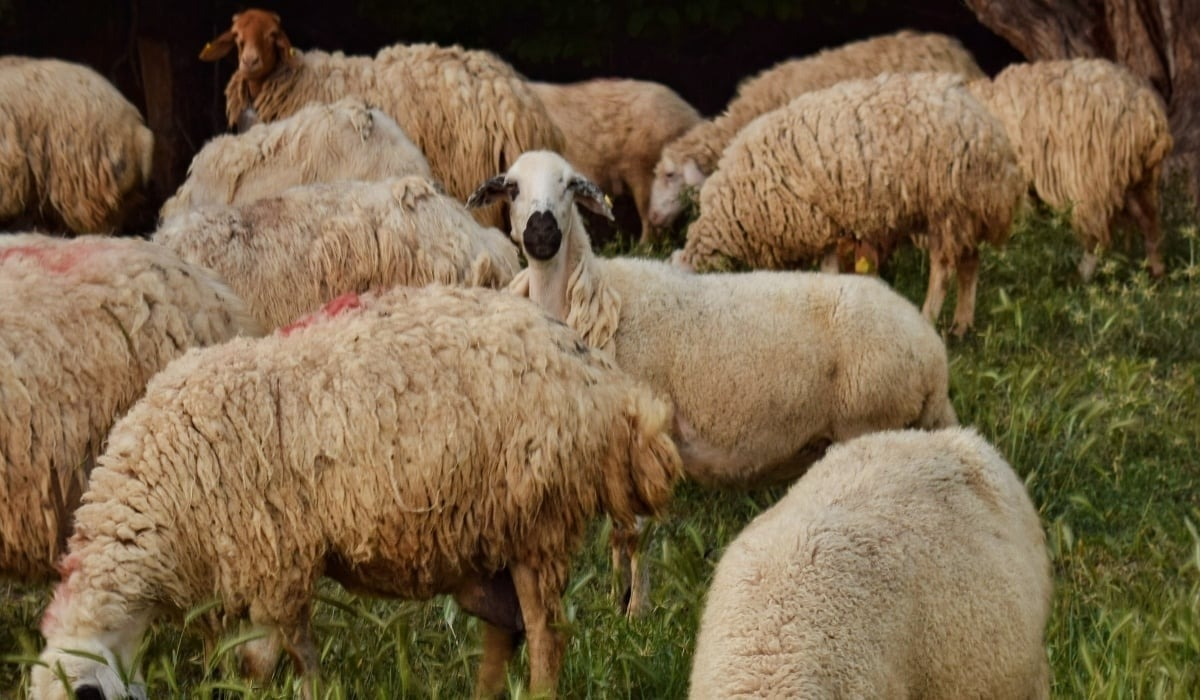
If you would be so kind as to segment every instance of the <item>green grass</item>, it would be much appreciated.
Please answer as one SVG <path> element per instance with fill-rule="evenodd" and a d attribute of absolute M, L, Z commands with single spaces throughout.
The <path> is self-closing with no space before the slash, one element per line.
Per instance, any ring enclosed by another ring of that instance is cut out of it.
<path fill-rule="evenodd" d="M 1168 277 L 1150 281 L 1136 249 L 1107 251 L 1093 283 L 1081 284 L 1074 271 L 1080 250 L 1058 216 L 1036 211 L 1021 222 L 1005 250 L 985 250 L 975 332 L 962 340 L 949 339 L 953 399 L 962 422 L 974 425 L 1006 455 L 1024 479 L 1043 516 L 1057 584 L 1046 644 L 1054 675 L 1053 696 L 1067 698 L 1200 698 L 1200 234 L 1175 195 L 1169 195 L 1165 221 Z M 570 639 L 559 689 L 565 698 L 680 698 L 686 695 L 693 641 L 711 571 L 723 548 L 754 515 L 777 500 L 783 488 L 717 494 L 685 483 L 649 542 L 655 608 L 642 620 L 619 618 L 609 597 L 608 528 L 596 522 L 578 558 L 566 603 Z M 417 603 L 358 599 L 324 583 L 314 622 L 325 676 L 320 698 L 458 698 L 470 693 L 478 659 L 479 625 L 445 599 Z M 254 690 L 232 673 L 228 651 L 206 665 L 197 634 L 163 623 L 146 643 L 143 666 L 154 696 L 209 697 L 218 687 L 226 698 L 291 698 L 296 682 L 282 665 L 271 686 Z M 0 591 L 0 651 L 10 661 L 0 667 L 0 696 L 22 692 L 41 641 L 36 629 L 48 589 L 13 585 Z M 899 252 L 884 276 L 918 305 L 924 294 L 927 265 L 918 251 Z M 509 670 L 509 696 L 526 697 L 523 660 Z"/>

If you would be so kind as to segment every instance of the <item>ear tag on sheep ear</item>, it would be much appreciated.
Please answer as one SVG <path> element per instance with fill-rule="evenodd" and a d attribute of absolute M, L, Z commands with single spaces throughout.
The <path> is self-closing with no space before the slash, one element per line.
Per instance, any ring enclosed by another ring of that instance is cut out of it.
<path fill-rule="evenodd" d="M 864 256 L 860 256 L 856 261 L 854 269 L 857 274 L 869 274 L 873 272 L 873 267 L 870 260 Z"/>

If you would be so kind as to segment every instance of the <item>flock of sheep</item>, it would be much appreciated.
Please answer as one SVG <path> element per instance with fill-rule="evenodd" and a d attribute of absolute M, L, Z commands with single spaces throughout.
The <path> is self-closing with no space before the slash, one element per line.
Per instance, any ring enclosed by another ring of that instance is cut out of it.
<path fill-rule="evenodd" d="M 204 616 L 209 646 L 234 626 L 264 633 L 238 650 L 243 671 L 267 679 L 285 650 L 302 676 L 315 680 L 319 666 L 309 621 L 316 580 L 327 575 L 355 592 L 419 599 L 447 593 L 485 624 L 477 694 L 499 694 L 517 640 L 527 641 L 532 691 L 553 695 L 564 654 L 562 593 L 587 523 L 603 513 L 614 520 L 613 553 L 629 615 L 649 612 L 649 573 L 638 549 L 646 519 L 662 512 L 682 476 L 720 489 L 795 481 L 787 495 L 743 530 L 719 562 L 700 626 L 691 685 L 692 697 L 1048 697 L 1050 680 L 1044 644 L 1052 581 L 1038 514 L 1011 466 L 974 431 L 960 426 L 949 398 L 947 350 L 935 327 L 951 276 L 959 278 L 953 333 L 971 328 L 981 244 L 1002 245 L 1028 192 L 1070 212 L 1085 249 L 1078 269 L 1086 279 L 1122 212 L 1143 229 L 1149 271 L 1162 275 L 1156 198 L 1163 160 L 1172 145 L 1161 102 L 1150 87 L 1111 62 L 1082 60 L 1012 66 L 989 80 L 955 39 L 904 31 L 785 62 L 743 82 L 724 113 L 708 121 L 666 86 L 627 79 L 556 85 L 529 82 L 493 53 L 430 45 L 395 45 L 369 58 L 294 49 L 275 13 L 246 9 L 200 58 L 239 60 L 225 93 L 231 132 L 202 147 L 149 239 L 16 233 L 0 237 L 0 574 L 58 585 L 41 623 L 47 646 L 29 679 L 32 698 L 145 696 L 132 657 L 149 625 L 216 598 L 220 606 Z M 92 70 L 62 61 L 0 57 L 0 226 L 7 230 L 114 234 L 148 180 L 153 139 L 136 110 Z M 696 197 L 700 212 L 670 262 L 595 255 L 580 208 L 611 218 L 609 193 L 632 196 L 648 243 Z M 928 250 L 931 273 L 923 313 L 874 275 L 830 273 L 877 270 L 906 241 Z M 761 270 L 702 274 L 738 263 Z"/>

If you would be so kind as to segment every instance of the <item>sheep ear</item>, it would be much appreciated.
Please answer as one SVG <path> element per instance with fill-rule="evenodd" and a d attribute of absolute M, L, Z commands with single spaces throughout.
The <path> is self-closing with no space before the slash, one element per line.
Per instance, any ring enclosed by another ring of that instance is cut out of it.
<path fill-rule="evenodd" d="M 488 205 L 499 199 L 511 202 L 511 190 L 506 181 L 506 174 L 500 174 L 491 178 L 481 185 L 468 199 L 466 203 L 467 207 L 476 208 Z"/>
<path fill-rule="evenodd" d="M 275 38 L 275 46 L 278 50 L 278 54 L 284 61 L 289 61 L 295 57 L 295 51 L 290 42 L 290 40 L 280 27 Z"/>
<path fill-rule="evenodd" d="M 596 184 L 580 176 L 573 176 L 569 182 L 568 189 L 574 193 L 576 202 L 593 212 L 605 217 L 610 221 L 614 220 L 610 203 L 607 197 Z"/>
<path fill-rule="evenodd" d="M 205 45 L 199 55 L 200 60 L 211 62 L 219 60 L 228 54 L 235 46 L 235 40 L 233 31 L 232 29 L 225 32 Z"/>
<path fill-rule="evenodd" d="M 683 169 L 683 175 L 685 183 L 692 187 L 700 187 L 707 178 L 702 172 L 694 160 L 688 159 L 685 163 Z"/>

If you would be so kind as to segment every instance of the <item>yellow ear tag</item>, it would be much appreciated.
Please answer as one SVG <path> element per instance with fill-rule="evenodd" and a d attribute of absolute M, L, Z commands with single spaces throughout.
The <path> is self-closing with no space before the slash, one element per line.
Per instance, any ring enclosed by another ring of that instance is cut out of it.
<path fill-rule="evenodd" d="M 206 42 L 206 43 L 204 46 L 204 50 L 209 50 L 207 49 L 211 48 L 211 42 Z"/>
<path fill-rule="evenodd" d="M 613 204 L 612 201 L 611 197 L 607 194 L 605 194 L 604 199 L 605 204 L 611 209 Z"/>
<path fill-rule="evenodd" d="M 870 260 L 865 257 L 859 257 L 855 264 L 855 272 L 859 274 L 867 274 L 872 272 L 872 266 Z"/>

